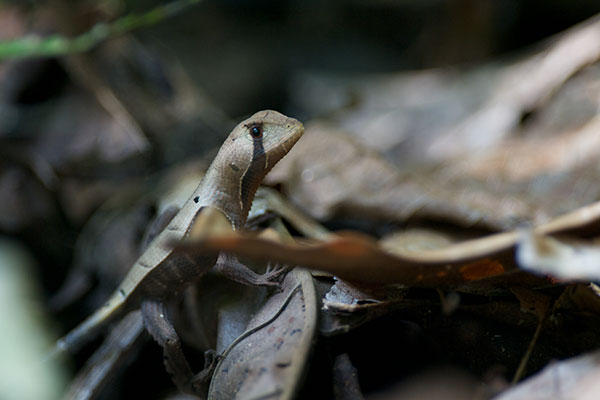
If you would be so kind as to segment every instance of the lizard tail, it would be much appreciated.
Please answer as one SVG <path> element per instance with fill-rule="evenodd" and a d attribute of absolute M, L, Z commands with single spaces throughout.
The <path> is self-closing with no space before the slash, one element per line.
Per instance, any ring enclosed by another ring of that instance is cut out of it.
<path fill-rule="evenodd" d="M 88 341 L 94 338 L 98 332 L 106 323 L 117 315 L 125 302 L 123 297 L 119 292 L 110 297 L 106 304 L 97 310 L 55 343 L 54 347 L 50 350 L 46 357 L 48 359 L 58 358 L 66 353 L 75 351 Z"/>

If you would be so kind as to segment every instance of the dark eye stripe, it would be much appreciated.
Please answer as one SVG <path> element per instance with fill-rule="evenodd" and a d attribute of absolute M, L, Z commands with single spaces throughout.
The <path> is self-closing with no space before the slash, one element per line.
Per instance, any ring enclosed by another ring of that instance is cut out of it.
<path fill-rule="evenodd" d="M 262 140 L 255 140 L 253 146 L 252 160 L 248 168 L 243 175 L 240 186 L 240 200 L 242 209 L 251 202 L 250 193 L 254 193 L 262 179 L 261 173 L 264 173 L 266 166 L 266 155 Z"/>

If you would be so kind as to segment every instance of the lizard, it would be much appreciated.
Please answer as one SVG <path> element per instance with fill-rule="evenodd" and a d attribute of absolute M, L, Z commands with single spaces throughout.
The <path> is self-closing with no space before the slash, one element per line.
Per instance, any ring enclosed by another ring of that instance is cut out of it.
<path fill-rule="evenodd" d="M 49 356 L 61 355 L 68 351 L 75 351 L 98 332 L 103 326 L 125 312 L 140 309 L 146 329 L 163 348 L 165 364 L 180 390 L 189 391 L 192 376 L 190 368 L 182 353 L 179 338 L 167 316 L 166 304 L 181 293 L 188 285 L 198 280 L 204 272 L 212 268 L 241 283 L 253 285 L 268 285 L 275 275 L 259 275 L 226 253 L 198 256 L 192 256 L 173 252 L 173 243 L 186 237 L 201 211 L 207 207 L 213 207 L 225 215 L 235 231 L 241 229 L 245 224 L 255 193 L 264 177 L 279 160 L 286 155 L 303 134 L 304 130 L 302 123 L 273 110 L 265 110 L 256 113 L 236 126 L 226 139 L 197 187 L 180 209 L 166 218 L 165 228 L 153 239 L 133 265 L 123 281 L 103 305 L 56 342 Z"/>

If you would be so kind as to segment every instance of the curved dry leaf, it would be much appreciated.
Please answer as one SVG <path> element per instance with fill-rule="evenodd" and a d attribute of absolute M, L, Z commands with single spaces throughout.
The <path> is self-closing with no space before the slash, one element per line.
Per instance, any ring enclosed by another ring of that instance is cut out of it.
<path fill-rule="evenodd" d="M 380 249 L 374 240 L 366 236 L 355 233 L 338 234 L 334 239 L 324 242 L 299 241 L 292 244 L 285 244 L 257 237 L 241 236 L 215 237 L 178 246 L 182 250 L 187 252 L 210 251 L 227 251 L 244 257 L 305 266 L 329 272 L 343 279 L 354 281 L 377 283 L 400 283 L 424 286 L 435 285 L 442 283 L 456 284 L 501 274 L 507 271 L 502 263 L 483 261 L 479 263 L 463 264 L 467 260 L 462 258 L 452 262 L 437 259 L 436 255 L 427 260 L 427 254 L 421 259 L 395 256 Z"/>
<path fill-rule="evenodd" d="M 431 229 L 413 228 L 409 228 L 404 230 L 387 235 L 380 240 L 380 243 L 383 248 L 394 253 L 404 253 L 408 254 L 447 247 L 459 241 L 453 236 Z"/>
<path fill-rule="evenodd" d="M 476 68 L 462 69 L 450 68 L 361 76 L 345 76 L 315 72 L 298 74 L 291 93 L 293 102 L 308 115 L 326 115 L 363 144 L 384 154 L 398 165 L 418 161 L 444 160 L 492 147 L 518 130 L 523 115 L 541 106 L 562 87 L 567 79 L 600 57 L 600 18 L 596 16 L 559 34 L 539 48 L 521 54 L 515 61 L 490 63 Z"/>
<path fill-rule="evenodd" d="M 530 313 L 536 316 L 539 321 L 543 321 L 545 318 L 550 307 L 550 298 L 545 295 L 529 289 L 515 286 L 510 288 L 511 292 L 517 297 L 520 303 L 521 311 Z"/>
<path fill-rule="evenodd" d="M 209 391 L 209 398 L 249 399 L 266 398 L 288 399 L 292 398 L 306 367 L 311 345 L 317 326 L 318 303 L 312 278 L 307 271 L 297 268 L 286 276 L 282 285 L 282 291 L 272 296 L 249 324 L 248 330 L 237 339 L 224 353 L 215 370 Z"/>
<path fill-rule="evenodd" d="M 392 286 L 383 286 L 379 285 L 368 287 L 363 286 L 359 287 L 338 279 L 323 295 L 323 305 L 319 320 L 319 330 L 322 335 L 329 336 L 348 332 L 353 329 L 392 311 L 413 305 L 412 301 L 404 299 L 406 290 Z M 425 302 L 421 299 L 421 305 Z"/>
<path fill-rule="evenodd" d="M 588 284 L 574 284 L 568 286 L 556 301 L 555 306 L 558 309 L 573 310 L 579 312 L 586 312 L 592 315 L 600 315 L 600 287 L 594 283 L 590 283 Z"/>
<path fill-rule="evenodd" d="M 502 233 L 464 242 L 441 249 L 425 251 L 418 254 L 394 254 L 384 250 L 375 240 L 365 235 L 354 232 L 338 233 L 325 242 L 298 240 L 293 243 L 283 243 L 272 238 L 268 239 L 231 232 L 226 235 L 215 229 L 211 235 L 205 229 L 202 237 L 197 237 L 192 227 L 192 233 L 187 241 L 177 246 L 179 250 L 191 253 L 207 251 L 224 251 L 259 260 L 267 260 L 294 265 L 300 265 L 326 271 L 347 280 L 371 283 L 399 283 L 416 286 L 452 286 L 501 276 L 516 268 L 514 261 L 514 251 L 519 235 L 517 231 Z M 542 225 L 533 230 L 538 234 L 551 234 L 582 231 L 587 234 L 592 230 L 598 231 L 600 219 L 600 201 Z M 223 226 L 225 217 L 216 215 Z"/>
<path fill-rule="evenodd" d="M 325 239 L 332 234 L 324 227 L 306 215 L 278 192 L 267 187 L 259 187 L 251 208 L 248 219 L 249 220 L 261 217 L 269 212 L 273 212 L 282 217 L 292 224 L 293 227 L 305 236 L 317 239 Z"/>
<path fill-rule="evenodd" d="M 372 288 L 362 287 L 358 287 L 344 281 L 337 280 L 324 297 L 323 308 L 325 310 L 332 309 L 344 312 L 351 312 L 360 307 L 371 304 L 379 304 L 381 301 L 386 300 L 390 297 L 386 290 L 379 286 Z M 402 294 L 395 297 L 401 299 Z"/>
<path fill-rule="evenodd" d="M 319 221 L 347 215 L 386 221 L 404 221 L 417 218 L 452 221 L 462 226 L 482 225 L 499 230 L 513 229 L 524 222 L 545 223 L 566 210 L 574 209 L 597 199 L 598 192 L 593 183 L 597 180 L 592 167 L 576 169 L 567 174 L 558 173 L 553 166 L 538 178 L 518 181 L 497 174 L 478 175 L 465 166 L 470 163 L 516 165 L 525 159 L 531 159 L 536 156 L 520 153 L 519 157 L 496 159 L 475 154 L 468 157 L 469 162 L 461 161 L 435 168 L 428 165 L 406 171 L 399 170 L 388 162 L 379 154 L 362 146 L 342 132 L 324 124 L 312 123 L 306 125 L 305 134 L 294 150 L 276 166 L 267 178 L 271 183 L 284 182 L 290 200 Z M 590 138 L 590 134 L 565 137 L 562 146 L 569 142 L 574 155 Z M 539 140 L 527 147 L 532 151 L 540 153 Z M 577 196 L 564 196 L 565 191 L 572 191 Z M 544 152 L 551 155 L 556 149 L 548 149 Z"/>
<path fill-rule="evenodd" d="M 571 399 L 588 400 L 597 399 L 600 388 L 600 352 L 595 352 L 551 364 L 540 372 L 494 398 L 494 400 L 538 400 Z"/>
<path fill-rule="evenodd" d="M 559 239 L 531 233 L 523 234 L 518 246 L 516 257 L 520 267 L 533 273 L 550 275 L 559 279 L 591 281 L 600 279 L 600 249 L 598 245 L 579 243 L 566 243 Z"/>
<path fill-rule="evenodd" d="M 234 232 L 232 228 L 231 223 L 227 217 L 219 210 L 213 207 L 202 207 L 200 210 L 198 215 L 189 230 L 190 231 L 189 236 L 200 240 L 204 238 L 210 238 L 215 236 L 220 237 L 234 236 Z"/>
<path fill-rule="evenodd" d="M 434 141 L 429 149 L 429 157 L 447 158 L 452 155 L 459 156 L 469 151 L 477 151 L 491 146 L 510 134 L 518 125 L 522 116 L 525 112 L 533 110 L 547 100 L 573 74 L 600 58 L 600 17 L 596 16 L 571 28 L 560 35 L 545 49 L 505 68 L 493 82 L 491 90 L 492 95 L 470 116 Z M 480 132 L 487 132 L 483 136 Z"/>
<path fill-rule="evenodd" d="M 290 197 L 318 219 L 325 219 L 356 214 L 396 221 L 417 218 L 452 221 L 467 227 L 476 224 L 497 230 L 513 229 L 523 222 L 538 224 L 599 198 L 598 173 L 595 163 L 600 153 L 599 119 L 597 113 L 600 88 L 598 84 L 600 17 L 596 16 L 562 33 L 517 61 L 490 64 L 465 71 L 446 69 L 352 78 L 328 77 L 311 77 L 303 79 L 294 92 L 304 110 L 318 109 L 321 116 L 327 99 L 345 96 L 350 103 L 331 111 L 332 127 L 321 124 L 309 124 L 302 143 L 277 167 L 272 179 L 285 183 Z"/>

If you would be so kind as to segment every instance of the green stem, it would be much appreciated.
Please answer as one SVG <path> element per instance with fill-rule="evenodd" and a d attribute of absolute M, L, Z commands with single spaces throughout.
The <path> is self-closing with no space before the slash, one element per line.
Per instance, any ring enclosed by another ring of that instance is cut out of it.
<path fill-rule="evenodd" d="M 0 41 L 0 60 L 36 57 L 52 57 L 88 51 L 106 39 L 129 32 L 142 27 L 151 26 L 158 23 L 167 18 L 177 14 L 188 7 L 198 3 L 203 0 L 176 0 L 168 4 L 157 7 L 142 14 L 127 15 L 111 23 L 98 23 L 87 32 L 73 38 L 67 38 L 61 35 L 53 35 L 43 38 L 31 35 L 8 41 Z"/>

